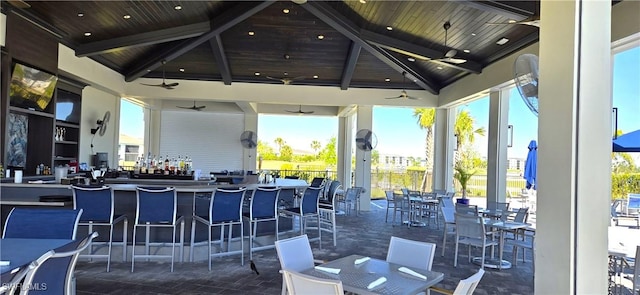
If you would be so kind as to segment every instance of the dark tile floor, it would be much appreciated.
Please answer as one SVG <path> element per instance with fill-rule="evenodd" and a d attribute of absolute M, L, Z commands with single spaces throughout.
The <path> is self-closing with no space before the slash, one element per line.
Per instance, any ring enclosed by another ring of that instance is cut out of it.
<path fill-rule="evenodd" d="M 174 272 L 170 273 L 169 262 L 136 262 L 135 273 L 130 272 L 131 263 L 112 261 L 111 272 L 105 273 L 106 262 L 102 261 L 87 262 L 79 261 L 76 269 L 77 285 L 77 294 L 281 294 L 281 277 L 276 253 L 274 249 L 256 252 L 253 259 L 260 274 L 256 274 L 250 270 L 249 263 L 241 267 L 239 255 L 213 259 L 213 270 L 209 273 L 206 262 L 188 263 L 176 263 Z M 359 254 L 381 259 L 385 259 L 390 236 L 395 236 L 434 243 L 438 246 L 432 270 L 445 273 L 445 278 L 438 286 L 453 290 L 460 279 L 465 278 L 477 271 L 478 266 L 469 263 L 466 256 L 466 247 L 462 247 L 457 269 L 453 267 L 454 245 L 448 240 L 444 258 L 440 256 L 442 247 L 442 228 L 438 230 L 434 225 L 421 228 L 410 228 L 385 222 L 385 212 L 386 200 L 374 201 L 370 212 L 363 212 L 358 216 L 338 216 L 338 246 L 334 248 L 330 239 L 324 239 L 320 250 L 317 242 L 311 242 L 315 259 L 330 260 L 352 254 Z M 530 252 L 527 261 L 507 270 L 487 270 L 474 294 L 533 294 L 533 275 Z M 512 260 L 511 249 L 505 249 L 504 258 Z M 472 256 L 480 251 L 472 251 Z"/>

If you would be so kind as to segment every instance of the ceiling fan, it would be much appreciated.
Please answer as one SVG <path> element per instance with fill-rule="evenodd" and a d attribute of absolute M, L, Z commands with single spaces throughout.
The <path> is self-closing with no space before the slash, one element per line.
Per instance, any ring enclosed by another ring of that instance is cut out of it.
<path fill-rule="evenodd" d="M 266 76 L 267 79 L 278 81 L 282 82 L 284 85 L 289 85 L 293 82 L 297 80 L 302 80 L 306 78 L 303 76 L 296 77 L 292 78 L 288 78 L 287 75 L 289 74 L 285 72 L 284 75 L 286 77 L 281 78 L 277 78 L 269 76 Z"/>
<path fill-rule="evenodd" d="M 409 96 L 405 89 L 402 89 L 400 93 L 400 95 L 393 97 L 388 97 L 384 99 L 394 99 L 405 98 L 414 100 L 418 100 L 422 98 L 420 98 L 411 96 Z M 404 72 L 402 73 L 403 77 L 403 86 L 406 81 L 406 72 Z"/>
<path fill-rule="evenodd" d="M 315 112 L 313 111 L 302 111 L 301 106 L 300 104 L 299 106 L 299 110 L 285 110 L 286 112 L 300 114 L 311 114 Z"/>
<path fill-rule="evenodd" d="M 446 52 L 442 58 L 432 59 L 428 60 L 431 61 L 441 61 L 450 63 L 455 64 L 461 64 L 467 62 L 467 59 L 455 58 L 457 54 L 457 50 L 453 49 L 451 49 Z M 445 38 L 444 47 L 447 48 L 448 34 L 448 30 L 451 26 L 451 23 L 448 21 L 444 23 L 443 27 L 445 30 Z"/>
<path fill-rule="evenodd" d="M 161 84 L 150 84 L 140 83 L 140 84 L 148 86 L 152 86 L 161 87 L 167 89 L 175 89 L 173 88 L 177 86 L 180 84 L 176 82 L 167 84 L 165 81 L 165 67 L 166 61 L 163 60 L 162 63 L 162 73 L 163 80 Z"/>
<path fill-rule="evenodd" d="M 203 109 L 207 107 L 203 105 L 201 106 L 196 106 L 196 103 L 195 100 L 193 106 L 189 107 L 181 106 L 176 106 L 177 108 L 188 109 L 197 111 L 201 111 Z"/>
<path fill-rule="evenodd" d="M 486 24 L 493 25 L 527 25 L 534 26 L 539 28 L 540 26 L 540 16 L 538 15 L 534 15 L 532 16 L 520 21 L 510 20 L 508 22 L 500 23 L 488 23 Z"/>

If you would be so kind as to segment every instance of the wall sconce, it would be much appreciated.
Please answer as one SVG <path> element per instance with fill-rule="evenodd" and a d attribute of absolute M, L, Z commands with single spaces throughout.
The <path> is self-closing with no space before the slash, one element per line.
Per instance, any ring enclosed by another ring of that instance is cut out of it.
<path fill-rule="evenodd" d="M 508 125 L 507 128 L 508 133 L 507 134 L 507 147 L 513 147 L 513 125 Z"/>
<path fill-rule="evenodd" d="M 458 149 L 458 147 L 459 141 L 458 134 L 454 133 L 455 143 L 453 149 L 455 151 L 459 150 Z"/>
<path fill-rule="evenodd" d="M 613 111 L 612 117 L 613 123 L 612 121 L 613 131 L 613 139 L 617 139 L 618 135 L 617 133 L 618 129 L 618 108 L 614 106 Z"/>

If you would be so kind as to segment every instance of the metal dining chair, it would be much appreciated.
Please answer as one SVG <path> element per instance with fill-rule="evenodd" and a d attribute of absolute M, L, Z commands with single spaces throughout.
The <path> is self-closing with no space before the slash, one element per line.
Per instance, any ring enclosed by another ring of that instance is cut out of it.
<path fill-rule="evenodd" d="M 33 208 L 13 208 L 10 212 L 6 220 L 2 238 L 25 238 L 48 239 L 75 239 L 78 225 L 83 211 L 82 209 L 61 209 Z"/>
<path fill-rule="evenodd" d="M 457 267 L 458 249 L 460 244 L 466 244 L 468 247 L 468 254 L 469 262 L 471 262 L 471 246 L 482 248 L 481 267 L 483 270 L 484 266 L 486 247 L 493 247 L 499 244 L 495 241 L 491 240 L 488 235 L 492 234 L 486 231 L 483 217 L 476 215 L 464 213 L 455 213 L 456 231 L 456 239 L 454 259 L 454 267 Z"/>
<path fill-rule="evenodd" d="M 299 221 L 300 234 L 302 235 L 306 233 L 306 229 L 318 229 L 318 237 L 321 246 L 321 229 L 319 211 L 319 197 L 323 187 L 307 187 L 305 190 L 299 207 L 294 207 L 282 209 L 281 208 L 280 213 L 291 218 L 298 217 Z M 308 226 L 308 219 L 312 219 L 316 219 L 315 223 L 316 227 L 312 227 Z"/>
<path fill-rule="evenodd" d="M 339 181 L 331 181 L 327 192 L 327 196 L 323 199 L 319 200 L 319 210 L 320 230 L 332 234 L 334 248 L 337 244 L 337 227 L 336 220 L 337 198 L 337 192 L 341 189 L 342 185 Z"/>
<path fill-rule="evenodd" d="M 284 280 L 286 284 L 290 294 L 324 294 L 328 295 L 332 294 L 337 295 L 343 295 L 344 292 L 341 280 L 323 279 L 307 275 L 291 270 L 283 269 L 282 271 Z"/>
<path fill-rule="evenodd" d="M 278 207 L 277 205 L 279 197 L 280 189 L 276 188 L 269 189 L 265 188 L 258 188 L 252 191 L 249 212 L 243 214 L 243 218 L 249 222 L 249 245 L 250 259 L 253 259 L 252 253 L 256 250 L 271 248 L 276 247 L 273 245 L 268 245 L 256 247 L 253 244 L 257 234 L 258 224 L 262 222 L 271 222 L 275 223 L 274 227 L 275 231 L 275 239 L 277 242 L 279 234 L 278 211 Z"/>

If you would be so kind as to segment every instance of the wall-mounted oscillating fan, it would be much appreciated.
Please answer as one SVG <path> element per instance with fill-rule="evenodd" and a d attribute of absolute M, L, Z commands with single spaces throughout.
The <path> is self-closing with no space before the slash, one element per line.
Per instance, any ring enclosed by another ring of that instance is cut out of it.
<path fill-rule="evenodd" d="M 240 142 L 243 147 L 247 149 L 253 149 L 257 147 L 257 136 L 255 132 L 253 131 L 247 130 L 242 133 L 240 138 Z"/>
<path fill-rule="evenodd" d="M 97 133 L 101 136 L 102 136 L 106 133 L 108 123 L 110 119 L 110 111 L 106 111 L 104 115 L 102 119 L 103 120 L 97 120 L 97 125 L 99 125 L 95 128 L 91 129 L 91 134 L 95 134 Z"/>
<path fill-rule="evenodd" d="M 357 131 L 356 136 L 355 143 L 356 141 L 356 146 L 359 150 L 366 151 L 370 151 L 374 149 L 377 145 L 377 138 L 376 136 L 371 130 L 367 129 L 359 129 L 361 130 Z"/>
<path fill-rule="evenodd" d="M 525 54 L 518 56 L 514 64 L 514 80 L 517 88 L 528 108 L 538 117 L 538 96 L 539 76 L 538 57 L 533 54 Z"/>

